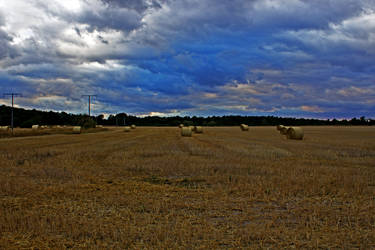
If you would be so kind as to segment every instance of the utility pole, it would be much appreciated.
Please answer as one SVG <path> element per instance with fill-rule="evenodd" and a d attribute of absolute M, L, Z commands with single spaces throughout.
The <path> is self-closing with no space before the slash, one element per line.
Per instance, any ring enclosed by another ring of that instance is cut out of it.
<path fill-rule="evenodd" d="M 6 96 L 10 96 L 12 97 L 12 101 L 11 116 L 11 125 L 12 133 L 13 135 L 14 123 L 14 97 L 22 97 L 22 94 L 18 93 L 5 93 L 2 95 Z"/>
<path fill-rule="evenodd" d="M 91 106 L 90 108 L 91 104 L 91 98 L 96 97 L 98 96 L 96 95 L 83 95 L 80 97 L 88 97 L 88 114 L 90 118 L 91 114 Z"/>

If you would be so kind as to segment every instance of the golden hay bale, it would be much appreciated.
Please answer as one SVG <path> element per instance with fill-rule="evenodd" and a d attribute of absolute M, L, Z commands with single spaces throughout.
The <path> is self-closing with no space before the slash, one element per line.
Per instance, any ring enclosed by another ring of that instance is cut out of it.
<path fill-rule="evenodd" d="M 131 127 L 129 126 L 125 126 L 124 128 L 124 132 L 130 132 L 131 131 Z"/>
<path fill-rule="evenodd" d="M 194 130 L 196 134 L 197 133 L 203 133 L 203 128 L 200 126 L 195 126 Z"/>
<path fill-rule="evenodd" d="M 180 124 L 179 127 L 180 128 L 184 127 L 184 125 L 182 124 Z"/>
<path fill-rule="evenodd" d="M 244 124 L 241 124 L 240 127 L 242 131 L 248 131 L 249 129 L 248 125 Z"/>
<path fill-rule="evenodd" d="M 3 131 L 7 131 L 11 128 L 8 126 L 0 126 L 0 130 Z"/>
<path fill-rule="evenodd" d="M 194 131 L 195 127 L 193 126 L 188 126 L 189 129 L 190 127 L 191 131 Z"/>
<path fill-rule="evenodd" d="M 41 127 L 39 125 L 32 125 L 32 130 L 37 130 Z"/>
<path fill-rule="evenodd" d="M 192 129 L 189 127 L 185 127 L 181 128 L 181 136 L 187 137 L 191 137 L 192 135 Z"/>
<path fill-rule="evenodd" d="M 287 139 L 302 140 L 304 136 L 304 132 L 302 128 L 300 127 L 292 127 L 288 128 L 286 136 L 287 136 Z"/>
<path fill-rule="evenodd" d="M 74 126 L 72 130 L 73 130 L 73 134 L 80 134 L 81 132 L 81 126 Z"/>
<path fill-rule="evenodd" d="M 277 125 L 277 127 L 276 127 L 278 131 L 280 131 L 282 127 L 283 128 L 285 126 L 282 125 Z"/>
<path fill-rule="evenodd" d="M 288 130 L 290 127 L 282 126 L 279 131 L 281 133 L 279 134 L 286 135 Z"/>
<path fill-rule="evenodd" d="M 131 125 L 131 129 L 136 129 L 136 125 L 132 124 L 134 125 Z"/>

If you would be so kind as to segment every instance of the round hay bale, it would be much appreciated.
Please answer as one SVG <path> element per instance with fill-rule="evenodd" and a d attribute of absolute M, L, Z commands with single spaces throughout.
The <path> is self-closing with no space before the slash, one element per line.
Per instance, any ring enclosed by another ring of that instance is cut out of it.
<path fill-rule="evenodd" d="M 134 125 L 131 125 L 131 129 L 136 129 L 136 125 L 132 124 Z"/>
<path fill-rule="evenodd" d="M 188 126 L 188 129 L 189 127 L 191 131 L 194 131 L 195 127 L 193 126 Z"/>
<path fill-rule="evenodd" d="M 180 124 L 179 127 L 180 128 L 184 127 L 184 125 L 182 124 Z"/>
<path fill-rule="evenodd" d="M 129 126 L 125 126 L 124 128 L 124 132 L 130 132 L 131 131 L 131 127 Z"/>
<path fill-rule="evenodd" d="M 287 139 L 302 140 L 304 136 L 304 132 L 302 128 L 300 127 L 292 127 L 288 128 L 286 136 L 287 136 Z"/>
<path fill-rule="evenodd" d="M 249 129 L 248 125 L 244 124 L 241 124 L 240 127 L 242 131 L 248 131 Z"/>
<path fill-rule="evenodd" d="M 0 126 L 0 130 L 3 131 L 9 131 L 10 127 L 8 126 Z"/>
<path fill-rule="evenodd" d="M 289 127 L 283 126 L 279 128 L 281 129 L 279 130 L 280 134 L 285 135 L 287 135 L 287 130 L 288 132 Z"/>
<path fill-rule="evenodd" d="M 195 126 L 194 130 L 196 134 L 197 133 L 203 133 L 203 128 L 200 126 Z"/>
<path fill-rule="evenodd" d="M 39 125 L 32 125 L 32 130 L 37 130 L 41 127 Z"/>
<path fill-rule="evenodd" d="M 81 126 L 74 126 L 72 130 L 73 130 L 73 134 L 80 134 L 81 132 Z"/>
<path fill-rule="evenodd" d="M 185 127 L 181 128 L 181 136 L 186 137 L 191 137 L 192 135 L 192 129 L 189 127 Z"/>
<path fill-rule="evenodd" d="M 283 126 L 284 127 L 283 125 L 277 125 L 277 127 L 276 127 L 279 132 Z"/>

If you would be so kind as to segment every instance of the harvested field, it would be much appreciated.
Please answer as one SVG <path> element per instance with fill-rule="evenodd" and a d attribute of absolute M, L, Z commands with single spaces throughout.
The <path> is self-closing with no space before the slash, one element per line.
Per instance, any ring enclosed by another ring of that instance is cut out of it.
<path fill-rule="evenodd" d="M 288 140 L 272 127 L 251 127 L 251 133 L 244 133 L 236 127 L 214 128 L 204 128 L 204 134 L 195 134 L 191 137 L 181 137 L 180 128 L 151 128 L 139 127 L 130 133 L 124 133 L 122 128 L 113 128 L 108 131 L 76 135 L 64 134 L 0 139 L 0 248 L 115 248 L 119 249 L 164 248 L 217 248 L 353 248 L 368 249 L 375 248 L 375 127 L 303 127 L 305 134 L 303 141 Z"/>
<path fill-rule="evenodd" d="M 40 126 L 39 129 L 25 128 L 15 128 L 13 134 L 13 136 L 11 130 L 7 131 L 0 131 L 0 138 L 22 137 L 33 136 L 49 135 L 62 134 L 71 134 L 73 133 L 72 129 L 74 128 L 70 126 L 68 127 L 61 127 L 43 128 L 42 130 Z M 82 133 L 92 133 L 104 131 L 108 130 L 107 128 L 99 127 L 97 128 L 82 129 Z"/>

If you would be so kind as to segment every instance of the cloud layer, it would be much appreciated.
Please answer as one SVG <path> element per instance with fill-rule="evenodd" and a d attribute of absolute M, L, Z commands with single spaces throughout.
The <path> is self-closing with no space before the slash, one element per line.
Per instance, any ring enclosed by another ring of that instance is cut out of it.
<path fill-rule="evenodd" d="M 70 0 L 60 1 L 24 0 L 0 1 L 0 92 L 21 92 L 25 96 L 16 101 L 21 107 L 84 113 L 87 105 L 81 94 L 98 94 L 93 106 L 94 114 L 124 112 L 139 115 L 153 113 L 169 115 L 221 115 L 225 114 L 289 116 L 327 118 L 350 118 L 356 116 L 375 117 L 375 6 L 372 0 L 229 0 Z M 10 100 L 0 99 L 1 103 L 8 104 Z"/>

